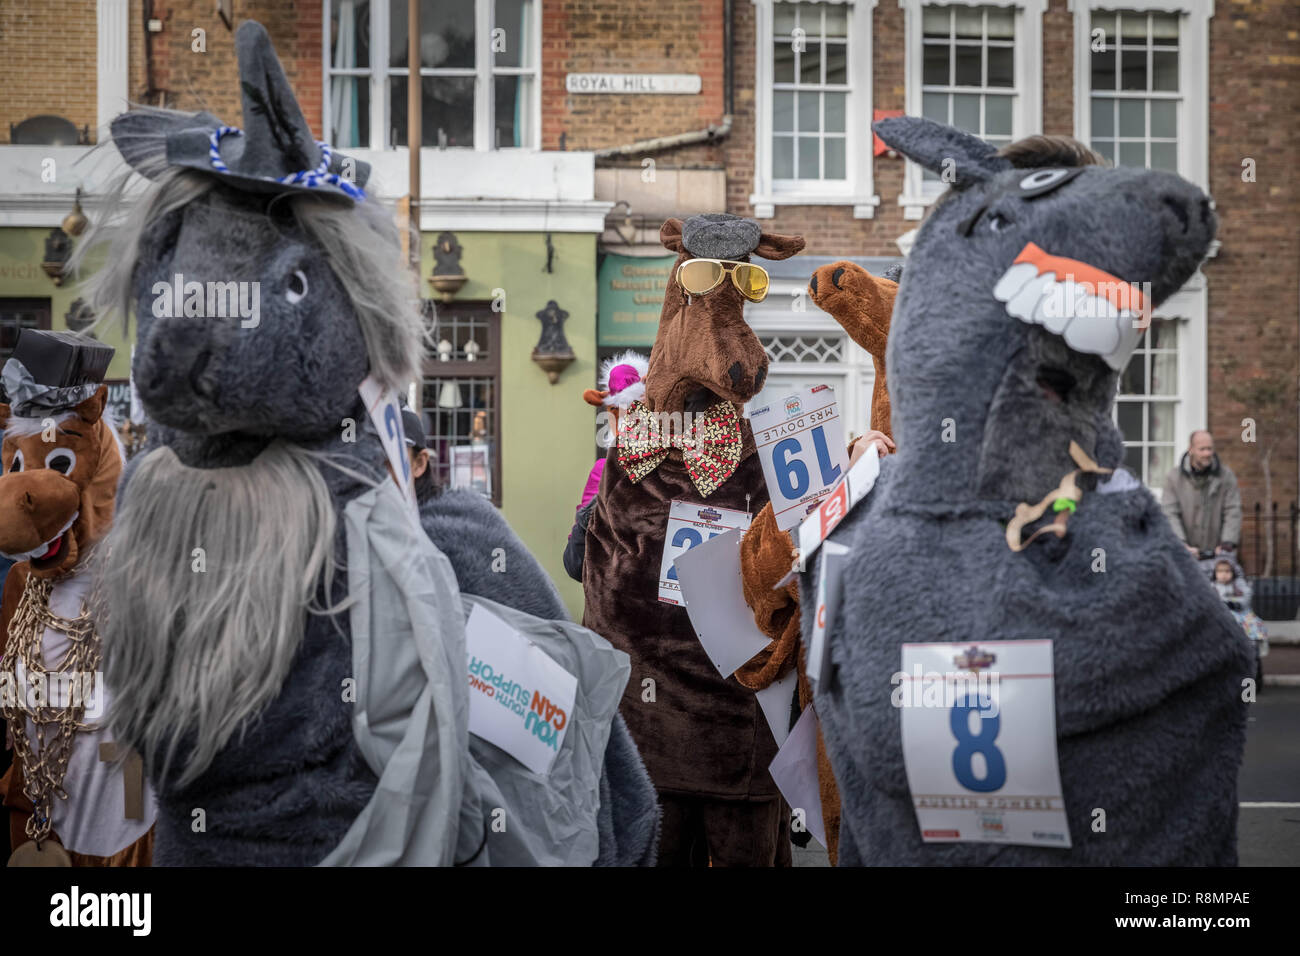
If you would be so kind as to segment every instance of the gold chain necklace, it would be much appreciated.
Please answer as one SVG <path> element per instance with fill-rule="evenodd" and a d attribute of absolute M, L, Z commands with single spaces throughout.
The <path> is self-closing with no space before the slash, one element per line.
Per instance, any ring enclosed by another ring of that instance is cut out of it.
<path fill-rule="evenodd" d="M 54 582 L 29 574 L 18 606 L 9 626 L 9 649 L 0 661 L 0 671 L 16 673 L 16 664 L 21 660 L 30 687 L 39 681 L 44 693 L 34 706 L 28 706 L 26 688 L 17 688 L 16 700 L 6 694 L 2 709 L 13 737 L 15 754 L 21 755 L 25 794 L 35 809 L 26 824 L 26 834 L 38 847 L 50 832 L 53 798 L 67 799 L 63 782 L 78 730 L 94 729 L 83 722 L 86 700 L 92 689 L 101 658 L 101 647 L 89 608 L 84 604 L 79 615 L 71 620 L 55 616 L 48 608 Z M 45 667 L 42 641 L 47 628 L 66 634 L 72 643 L 60 662 L 52 668 Z M 51 706 L 52 688 L 56 682 L 69 694 L 68 706 Z M 35 727 L 35 746 L 27 733 L 28 718 Z"/>

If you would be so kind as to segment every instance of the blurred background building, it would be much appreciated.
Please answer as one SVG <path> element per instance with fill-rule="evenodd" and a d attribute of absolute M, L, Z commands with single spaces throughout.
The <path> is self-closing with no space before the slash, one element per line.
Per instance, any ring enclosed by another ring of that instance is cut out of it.
<path fill-rule="evenodd" d="M 772 357 L 768 395 L 811 382 L 833 384 L 851 422 L 866 428 L 873 375 L 871 360 L 802 294 L 817 265 L 844 257 L 877 272 L 902 259 L 940 184 L 872 138 L 871 119 L 903 112 L 953 123 L 1000 144 L 1036 132 L 1074 134 L 1117 164 L 1169 169 L 1204 187 L 1217 201 L 1220 242 L 1202 270 L 1162 308 L 1122 377 L 1115 415 L 1126 440 L 1129 467 L 1157 491 L 1195 428 L 1208 426 L 1241 482 L 1248 518 L 1244 554 L 1254 575 L 1295 575 L 1297 474 L 1297 357 L 1300 353 L 1300 188 L 1290 166 L 1300 151 L 1300 6 L 1290 0 L 1011 0 L 965 5 L 902 0 L 791 3 L 779 0 L 424 0 L 420 5 L 422 294 L 436 335 L 417 394 L 443 483 L 474 486 L 492 498 L 551 572 L 576 612 L 581 592 L 563 576 L 559 557 L 594 449 L 592 411 L 580 400 L 606 354 L 653 344 L 670 258 L 657 240 L 664 218 L 718 210 L 758 218 L 769 231 L 805 235 L 805 253 L 772 266 L 773 292 L 747 315 Z M 370 194 L 398 214 L 407 191 L 408 0 L 45 0 L 0 8 L 0 361 L 19 327 L 79 328 L 91 321 L 73 283 L 58 276 L 83 216 L 92 219 L 106 183 L 120 168 L 110 151 L 91 151 L 110 119 L 130 102 L 212 112 L 237 125 L 240 115 L 230 23 L 254 17 L 267 27 L 316 135 L 374 165 Z M 100 334 L 120 347 L 111 372 L 119 419 L 129 419 L 129 343 L 114 326 Z M 544 327 L 558 326 L 573 358 L 534 354 Z"/>

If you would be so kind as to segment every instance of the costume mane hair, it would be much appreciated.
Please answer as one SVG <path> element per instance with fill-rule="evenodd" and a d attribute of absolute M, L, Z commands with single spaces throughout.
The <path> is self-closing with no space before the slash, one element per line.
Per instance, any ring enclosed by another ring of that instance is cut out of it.
<path fill-rule="evenodd" d="M 390 212 L 374 199 L 347 205 L 312 195 L 285 195 L 272 200 L 276 208 L 288 208 L 299 226 L 316 243 L 349 297 L 367 347 L 371 374 L 384 384 L 402 392 L 418 372 L 418 360 L 428 335 L 420 316 L 411 279 L 403 268 L 397 230 Z M 74 252 L 68 270 L 77 273 L 95 249 L 106 247 L 105 264 L 85 280 L 91 306 L 99 321 L 120 308 L 127 331 L 134 311 L 132 281 L 139 259 L 141 241 L 148 229 L 164 217 L 204 197 L 210 190 L 224 188 L 206 174 L 167 165 L 164 140 L 156 137 L 139 168 L 151 181 L 142 190 L 134 173 L 125 174 L 110 189 L 95 225 Z M 138 110 L 174 117 L 188 114 L 137 106 Z"/>
<path fill-rule="evenodd" d="M 116 733 L 140 749 L 148 762 L 167 776 L 176 757 L 181 756 L 180 787 L 197 778 L 240 727 L 279 694 L 301 641 L 307 611 L 315 609 L 318 582 L 333 579 L 336 517 L 330 493 L 319 468 L 320 455 L 277 440 L 247 466 L 209 469 L 185 467 L 169 447 L 158 448 L 140 461 L 101 554 L 100 589 L 107 602 L 101 617 L 108 685 L 135 688 L 133 693 L 119 696 L 110 717 Z M 127 542 L 152 541 L 150 548 L 130 548 Z"/>

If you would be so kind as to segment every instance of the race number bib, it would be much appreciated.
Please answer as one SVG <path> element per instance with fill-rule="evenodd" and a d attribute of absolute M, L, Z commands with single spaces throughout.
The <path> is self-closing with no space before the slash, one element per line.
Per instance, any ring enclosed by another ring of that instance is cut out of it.
<path fill-rule="evenodd" d="M 677 571 L 673 564 L 675 559 L 690 549 L 730 530 L 747 530 L 752 516 L 742 511 L 683 501 L 673 500 L 671 504 L 665 535 L 658 586 L 658 601 L 684 606 Z"/>
<path fill-rule="evenodd" d="M 901 672 L 894 675 L 892 703 L 901 709 L 902 744 L 907 777 L 923 842 L 987 842 L 1069 848 L 1071 844 L 1059 775 L 1056 740 L 1052 643 L 1049 639 L 960 643 L 903 644 Z"/>
<path fill-rule="evenodd" d="M 750 421 L 778 527 L 785 532 L 797 526 L 828 493 L 847 469 L 848 462 L 843 425 L 833 391 L 829 386 L 822 385 L 804 389 L 750 413 Z"/>
<path fill-rule="evenodd" d="M 812 633 L 806 656 L 806 673 L 815 688 L 824 684 L 829 674 L 830 657 L 826 648 L 826 634 L 831 622 L 837 614 L 841 597 L 844 568 L 852 549 L 834 542 L 826 542 L 823 547 L 819 571 Z"/>

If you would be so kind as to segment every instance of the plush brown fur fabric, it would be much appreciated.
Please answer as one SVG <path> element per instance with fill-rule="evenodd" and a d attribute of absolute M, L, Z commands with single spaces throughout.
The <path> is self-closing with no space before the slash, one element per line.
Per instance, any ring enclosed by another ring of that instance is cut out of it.
<path fill-rule="evenodd" d="M 29 551 L 54 537 L 75 513 L 79 513 L 54 557 L 24 561 L 13 566 L 6 577 L 0 609 L 0 644 L 7 653 L 9 627 L 30 574 L 57 579 L 79 569 L 93 545 L 106 534 L 112 521 L 122 462 L 110 425 L 102 417 L 108 390 L 103 386 L 75 408 L 76 416 L 58 424 L 54 443 L 47 443 L 41 433 L 20 437 L 11 434 L 4 439 L 0 466 L 0 549 L 14 554 Z M 0 802 L 9 810 L 10 838 L 13 848 L 27 841 L 25 826 L 34 808 L 23 792 L 22 758 L 18 754 L 0 782 Z M 74 866 L 150 866 L 154 832 L 152 828 L 142 838 L 106 858 L 68 852 Z M 75 452 L 75 466 L 65 475 L 45 466 L 45 459 L 56 447 Z M 0 403 L 0 430 L 10 420 L 10 407 Z M 10 471 L 20 450 L 25 463 L 19 472 Z"/>
<path fill-rule="evenodd" d="M 658 601 L 658 579 L 670 504 L 674 499 L 701 501 L 677 452 L 638 484 L 631 483 L 617 465 L 617 448 L 611 450 L 588 526 L 583 574 L 586 601 L 583 622 L 631 657 L 632 670 L 620 709 L 658 791 L 729 798 L 770 797 L 778 793 L 766 769 L 777 749 L 754 695 L 733 679 L 723 679 L 707 657 L 683 608 Z M 751 434 L 746 426 L 743 454 L 733 478 L 706 499 L 709 505 L 745 510 L 745 493 L 761 494 L 765 484 Z M 654 680 L 654 701 L 643 700 L 643 680 Z"/>
<path fill-rule="evenodd" d="M 54 444 L 46 443 L 41 433 L 22 437 L 8 436 L 4 441 L 0 477 L 0 550 L 13 554 L 29 551 L 52 539 L 76 513 L 78 518 L 64 537 L 59 551 L 49 559 L 30 561 L 32 573 L 44 577 L 59 577 L 76 567 L 91 547 L 106 533 L 111 522 L 122 461 L 109 425 L 102 418 L 108 388 L 102 385 L 95 394 L 75 407 L 75 417 L 58 423 Z M 75 453 L 75 467 L 66 475 L 45 466 L 45 458 L 57 447 Z M 10 406 L 0 403 L 0 432 L 10 419 Z M 19 472 L 11 471 L 15 456 L 21 450 L 25 464 Z"/>
<path fill-rule="evenodd" d="M 809 289 L 815 303 L 834 318 L 846 331 L 853 341 L 872 355 L 875 372 L 871 411 L 871 428 L 893 437 L 890 427 L 891 412 L 885 364 L 885 352 L 891 316 L 898 285 L 889 279 L 873 276 L 860 266 L 848 261 L 838 261 L 817 269 L 810 281 Z"/>
<path fill-rule="evenodd" d="M 660 230 L 664 247 L 678 253 L 664 297 L 661 319 L 646 379 L 646 401 L 656 412 L 702 411 L 720 398 L 742 404 L 759 392 L 766 378 L 768 362 L 765 350 L 743 319 L 744 300 L 727 277 L 718 288 L 702 296 L 694 296 L 686 308 L 686 295 L 676 281 L 676 268 L 693 255 L 681 244 L 682 221 L 670 218 Z M 752 255 L 770 259 L 785 259 L 803 250 L 803 237 L 764 234 Z M 691 401 L 704 388 L 714 394 L 703 401 Z"/>
<path fill-rule="evenodd" d="M 753 522 L 741 545 L 743 590 L 759 629 L 774 642 L 735 672 L 737 681 L 756 691 L 765 688 L 797 666 L 800 708 L 806 707 L 813 697 L 806 677 L 800 635 L 801 621 L 797 580 L 776 591 L 772 586 L 790 570 L 794 548 L 789 534 L 778 529 L 769 503 Z M 872 275 L 852 262 L 840 261 L 818 268 L 808 286 L 815 303 L 840 323 L 854 342 L 872 354 L 876 370 L 870 427 L 892 437 L 884 358 L 897 283 Z M 820 732 L 817 744 L 819 787 L 831 863 L 836 864 L 841 800 Z"/>
<path fill-rule="evenodd" d="M 749 424 L 742 422 L 742 453 L 733 475 L 705 499 L 693 486 L 678 449 L 639 482 L 633 483 L 618 464 L 618 446 L 612 448 L 587 527 L 583 576 L 585 598 L 584 623 L 630 655 L 632 668 L 621 710 L 659 793 L 664 796 L 771 802 L 779 794 L 767 770 L 777 748 L 755 695 L 732 678 L 723 679 L 704 653 L 684 608 L 657 601 L 658 581 L 670 504 L 675 499 L 752 512 L 769 500 Z M 729 279 L 706 294 L 687 298 L 676 281 L 676 268 L 693 254 L 682 244 L 683 221 L 671 218 L 660 231 L 664 247 L 678 253 L 646 379 L 646 404 L 658 415 L 702 411 L 722 400 L 743 403 L 760 390 L 767 374 L 767 356 L 743 317 L 744 299 Z M 753 814 L 712 814 L 707 836 L 710 845 L 725 846 L 741 840 L 755 843 L 772 835 L 753 833 Z M 783 259 L 803 249 L 803 238 L 762 234 L 751 255 Z M 660 857 L 671 860 L 681 856 L 682 847 L 665 846 L 661 840 Z"/>

